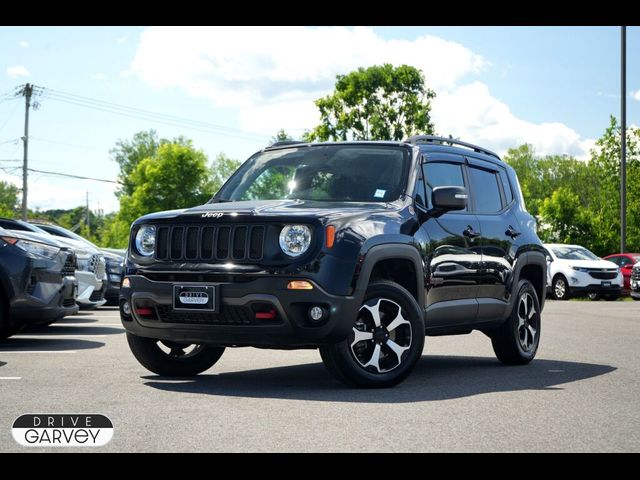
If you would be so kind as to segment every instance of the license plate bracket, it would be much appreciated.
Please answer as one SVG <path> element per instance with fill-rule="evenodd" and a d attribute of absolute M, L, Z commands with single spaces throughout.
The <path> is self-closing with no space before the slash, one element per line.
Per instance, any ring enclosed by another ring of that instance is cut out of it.
<path fill-rule="evenodd" d="M 179 310 L 200 311 L 215 312 L 218 300 L 217 289 L 215 285 L 201 285 L 175 284 L 173 287 L 173 310 Z"/>
<path fill-rule="evenodd" d="M 604 287 L 611 287 L 611 282 L 609 281 L 603 281 L 602 283 L 601 281 L 601 286 Z"/>

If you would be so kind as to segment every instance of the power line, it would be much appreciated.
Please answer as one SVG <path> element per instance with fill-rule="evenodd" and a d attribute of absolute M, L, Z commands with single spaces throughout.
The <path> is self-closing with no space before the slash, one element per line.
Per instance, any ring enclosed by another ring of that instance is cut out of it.
<path fill-rule="evenodd" d="M 28 171 L 41 174 L 48 175 L 52 175 L 65 177 L 70 178 L 96 181 L 115 184 L 122 184 L 121 182 L 113 180 L 96 178 L 64 173 L 48 171 L 30 168 L 28 168 Z"/>
<path fill-rule="evenodd" d="M 64 93 L 49 89 L 45 89 L 45 97 L 57 101 L 86 108 L 104 112 L 158 123 L 202 132 L 221 136 L 232 137 L 259 142 L 265 141 L 266 137 L 247 133 L 240 130 L 204 122 L 196 121 L 184 118 L 111 103 L 92 99 L 85 97 Z"/>

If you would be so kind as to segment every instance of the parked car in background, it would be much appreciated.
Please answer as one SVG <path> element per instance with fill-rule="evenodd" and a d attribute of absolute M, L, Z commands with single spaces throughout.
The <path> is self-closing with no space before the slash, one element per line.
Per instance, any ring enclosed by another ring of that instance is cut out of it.
<path fill-rule="evenodd" d="M 74 251 L 77 259 L 77 270 L 74 275 L 78 281 L 78 295 L 76 300 L 81 308 L 93 308 L 105 304 L 104 293 L 104 286 L 106 277 L 105 258 L 96 247 L 86 242 L 81 236 L 79 241 L 70 236 L 59 234 L 52 234 L 49 228 L 53 225 L 44 225 L 47 229 L 19 220 L 0 218 L 0 227 L 13 231 L 28 232 L 54 239 L 61 244 L 70 248 Z"/>
<path fill-rule="evenodd" d="M 16 333 L 24 326 L 31 324 L 50 324 L 64 316 L 76 313 L 78 309 L 75 299 L 77 292 L 77 281 L 74 275 L 76 268 L 76 257 L 72 250 L 64 246 L 48 235 L 40 235 L 29 232 L 10 231 L 0 227 L 0 339 L 4 339 Z"/>
<path fill-rule="evenodd" d="M 124 261 L 124 256 L 125 250 L 122 250 L 122 254 L 114 253 L 114 249 L 101 249 L 106 261 L 107 284 L 105 294 L 105 298 L 107 301 L 106 305 L 118 305 L 119 294 L 120 290 Z"/>
<path fill-rule="evenodd" d="M 635 300 L 640 300 L 640 261 L 633 266 L 630 285 L 630 293 L 631 297 Z"/>
<path fill-rule="evenodd" d="M 79 277 L 80 285 L 80 291 L 78 297 L 78 301 L 80 308 L 89 309 L 104 305 L 107 301 L 105 297 L 108 286 L 108 280 L 106 270 L 106 260 L 104 255 L 96 245 L 77 234 L 63 227 L 51 224 L 33 223 L 31 225 L 42 230 L 82 252 L 82 256 L 79 255 L 78 259 L 79 269 L 83 271 Z"/>
<path fill-rule="evenodd" d="M 603 257 L 604 260 L 607 260 L 612 262 L 619 266 L 624 278 L 623 294 L 629 294 L 633 266 L 640 261 L 640 253 L 620 253 L 618 254 L 613 254 Z"/>
<path fill-rule="evenodd" d="M 602 295 L 606 300 L 617 300 L 622 293 L 623 285 L 623 277 L 619 267 L 615 263 L 602 259 L 584 247 L 576 245 L 556 244 L 544 244 L 552 260 L 548 264 L 551 293 L 554 298 L 560 300 L 566 300 L 574 296 L 582 296 L 594 293 Z"/>

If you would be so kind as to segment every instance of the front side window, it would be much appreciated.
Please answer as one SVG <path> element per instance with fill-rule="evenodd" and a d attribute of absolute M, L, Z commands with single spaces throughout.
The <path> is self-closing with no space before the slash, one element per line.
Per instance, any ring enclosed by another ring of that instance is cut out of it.
<path fill-rule="evenodd" d="M 429 208 L 433 208 L 431 198 L 432 192 L 435 187 L 446 186 L 459 186 L 464 187 L 464 179 L 462 171 L 462 165 L 456 163 L 434 162 L 430 162 L 425 165 L 423 170 L 425 179 L 426 200 Z"/>
<path fill-rule="evenodd" d="M 409 150 L 399 147 L 370 145 L 320 145 L 308 147 L 297 147 L 261 152 L 242 165 L 218 194 L 217 199 L 224 201 L 294 199 L 304 200 L 356 202 L 388 202 L 398 199 L 404 190 L 410 158 Z"/>

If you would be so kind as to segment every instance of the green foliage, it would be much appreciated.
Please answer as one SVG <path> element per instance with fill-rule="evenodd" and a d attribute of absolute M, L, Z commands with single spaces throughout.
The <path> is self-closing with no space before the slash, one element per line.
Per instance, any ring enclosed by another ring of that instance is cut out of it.
<path fill-rule="evenodd" d="M 18 188 L 14 185 L 8 182 L 0 181 L 0 216 L 10 218 L 14 218 L 18 205 Z"/>
<path fill-rule="evenodd" d="M 420 70 L 406 65 L 395 67 L 391 63 L 367 68 L 361 68 L 346 75 L 338 75 L 334 93 L 319 99 L 315 103 L 320 112 L 321 123 L 313 130 L 305 135 L 307 140 L 399 140 L 414 134 L 429 134 L 435 131 L 430 119 L 431 99 L 435 97 L 435 92 L 425 86 L 424 76 Z"/>
<path fill-rule="evenodd" d="M 534 215 L 538 222 L 538 234 L 543 241 L 580 244 L 600 255 L 618 252 L 620 243 L 620 129 L 613 116 L 604 135 L 598 140 L 589 160 L 583 161 L 564 156 L 537 157 L 531 145 L 523 145 L 515 149 L 510 149 L 504 158 L 517 172 L 528 211 Z M 628 228 L 627 243 L 629 251 L 640 251 L 640 129 L 629 128 L 627 132 L 627 220 Z"/>
<path fill-rule="evenodd" d="M 186 145 L 179 143 L 166 143 L 159 146 L 156 157 L 143 159 L 129 175 L 128 182 L 133 187 L 133 194 L 120 196 L 119 220 L 130 223 L 140 216 L 157 211 L 177 209 L 195 206 L 206 202 L 211 196 L 211 187 L 210 172 L 207 166 L 207 157 L 203 152 L 194 148 L 190 142 Z"/>
<path fill-rule="evenodd" d="M 211 169 L 211 184 L 210 188 L 213 193 L 217 193 L 224 183 L 237 169 L 241 165 L 240 161 L 231 158 L 227 156 L 222 152 L 220 152 L 212 164 Z"/>
<path fill-rule="evenodd" d="M 270 140 L 270 145 L 277 142 L 295 140 L 288 134 L 287 134 L 285 130 L 281 128 L 278 131 Z"/>

